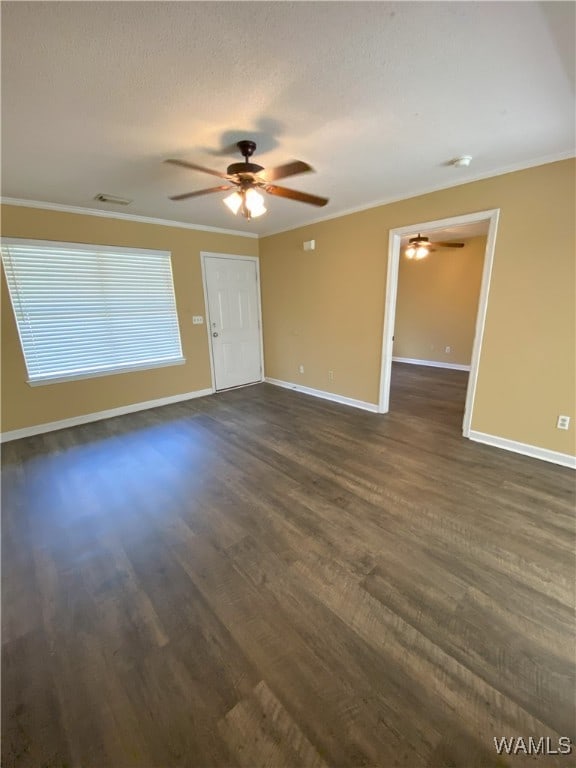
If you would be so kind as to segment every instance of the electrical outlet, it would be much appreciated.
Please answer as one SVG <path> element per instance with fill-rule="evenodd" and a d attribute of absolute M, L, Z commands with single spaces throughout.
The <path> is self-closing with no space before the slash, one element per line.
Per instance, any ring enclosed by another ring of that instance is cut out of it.
<path fill-rule="evenodd" d="M 204 320 L 203 321 L 203 316 L 193 316 L 192 321 L 193 319 L 193 324 L 203 324 Z"/>
<path fill-rule="evenodd" d="M 566 415 L 559 415 L 558 417 L 556 426 L 558 429 L 567 430 L 569 429 L 570 419 L 570 417 Z"/>
<path fill-rule="evenodd" d="M 333 381 L 334 379 L 334 372 L 331 370 L 329 370 L 328 373 L 328 379 L 329 381 Z"/>
<path fill-rule="evenodd" d="M 446 346 L 445 349 L 445 353 L 447 353 L 447 354 L 451 353 L 451 346 Z"/>
<path fill-rule="evenodd" d="M 299 367 L 299 373 L 302 374 L 304 373 L 304 367 L 305 366 L 301 365 Z"/>

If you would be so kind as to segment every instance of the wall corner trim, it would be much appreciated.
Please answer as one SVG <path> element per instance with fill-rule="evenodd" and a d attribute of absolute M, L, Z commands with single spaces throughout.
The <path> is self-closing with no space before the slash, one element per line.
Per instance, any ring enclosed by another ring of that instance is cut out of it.
<path fill-rule="evenodd" d="M 469 438 L 474 441 L 534 458 L 556 464 L 576 470 L 576 456 L 555 451 L 515 441 L 497 436 L 471 430 L 469 434 Z"/>
<path fill-rule="evenodd" d="M 132 404 L 120 407 L 61 420 L 10 431 L 0 433 L 0 443 L 6 442 L 75 426 L 131 413 L 163 406 L 214 394 L 214 388 L 205 389 Z"/>
<path fill-rule="evenodd" d="M 300 393 L 309 395 L 341 404 L 375 413 L 379 413 L 377 404 L 367 402 L 325 391 L 315 389 L 293 383 L 267 377 L 266 376 L 265 381 L 270 384 L 295 391 Z"/>
<path fill-rule="evenodd" d="M 432 361 L 428 360 L 397 357 L 393 356 L 391 361 L 402 363 L 432 367 L 434 367 L 464 371 L 470 371 L 471 367 L 470 365 L 459 364 L 437 361 Z"/>

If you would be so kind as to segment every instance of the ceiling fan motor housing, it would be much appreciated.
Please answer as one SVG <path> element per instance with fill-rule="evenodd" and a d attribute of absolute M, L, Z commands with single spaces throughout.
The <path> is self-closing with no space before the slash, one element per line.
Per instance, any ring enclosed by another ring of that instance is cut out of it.
<path fill-rule="evenodd" d="M 257 164 L 246 162 L 240 162 L 238 163 L 234 163 L 228 166 L 227 171 L 227 175 L 242 174 L 247 174 L 245 173 L 255 174 L 265 169 Z"/>

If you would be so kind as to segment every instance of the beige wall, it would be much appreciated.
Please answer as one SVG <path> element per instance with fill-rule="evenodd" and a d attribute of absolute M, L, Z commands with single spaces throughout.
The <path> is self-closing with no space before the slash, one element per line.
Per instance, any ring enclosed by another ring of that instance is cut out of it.
<path fill-rule="evenodd" d="M 26 382 L 26 371 L 4 275 L 2 270 L 1 342 L 2 432 L 207 388 L 211 385 L 208 345 L 205 325 L 192 326 L 192 314 L 205 315 L 200 259 L 200 251 L 253 255 L 258 255 L 257 239 L 158 225 L 6 205 L 1 208 L 3 236 L 145 248 L 171 251 L 176 297 L 185 365 L 126 373 L 62 383 L 31 387 Z"/>
<path fill-rule="evenodd" d="M 455 187 L 263 238 L 260 243 L 266 375 L 374 403 L 378 397 L 389 229 L 494 208 L 501 208 L 472 429 L 548 449 L 574 454 L 575 381 L 575 160 L 566 160 Z M 570 431 L 556 430 L 555 423 L 560 412 L 573 418 Z M 303 252 L 302 242 L 315 238 L 316 251 Z M 303 376 L 298 373 L 300 363 L 306 367 Z M 334 381 L 328 380 L 328 370 L 334 371 Z"/>
<path fill-rule="evenodd" d="M 402 254 L 400 260 L 393 351 L 393 356 L 444 363 L 469 365 L 472 353 L 486 243 L 486 236 L 462 240 L 466 246 L 461 249 L 450 248 L 438 249 L 422 260 L 407 259 Z M 446 352 L 446 347 L 450 347 L 450 352 Z"/>

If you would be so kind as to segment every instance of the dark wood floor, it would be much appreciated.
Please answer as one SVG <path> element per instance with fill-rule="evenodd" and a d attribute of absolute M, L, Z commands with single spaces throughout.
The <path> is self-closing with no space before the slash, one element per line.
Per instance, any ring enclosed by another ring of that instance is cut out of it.
<path fill-rule="evenodd" d="M 494 736 L 574 737 L 574 472 L 468 441 L 460 437 L 466 373 L 397 365 L 393 372 L 392 413 L 379 416 L 265 385 L 257 386 L 10 443 L 3 450 L 3 767 L 153 768 L 228 766 L 247 768 L 393 767 L 570 766 L 575 757 L 496 757 Z"/>

